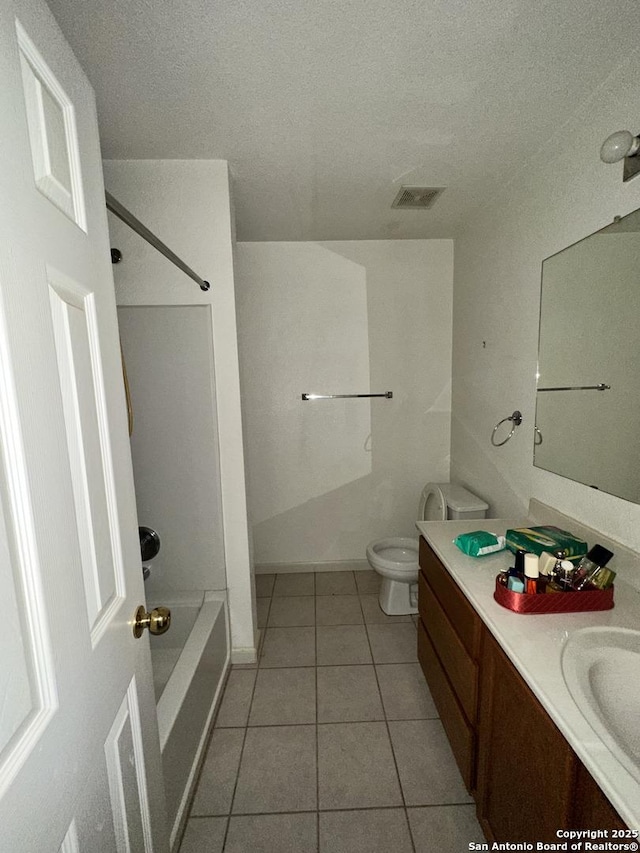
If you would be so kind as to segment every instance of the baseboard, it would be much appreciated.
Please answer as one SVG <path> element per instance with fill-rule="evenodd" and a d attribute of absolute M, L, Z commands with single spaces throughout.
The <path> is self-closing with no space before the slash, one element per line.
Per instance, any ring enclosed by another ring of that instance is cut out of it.
<path fill-rule="evenodd" d="M 371 570 L 369 563 L 365 560 L 352 560 L 348 561 L 341 561 L 298 563 L 268 563 L 255 565 L 255 574 L 290 573 L 331 572 L 360 571 Z"/>
<path fill-rule="evenodd" d="M 257 660 L 257 651 L 255 647 L 241 647 L 239 648 L 232 648 L 231 653 L 231 661 L 232 665 L 255 664 Z"/>

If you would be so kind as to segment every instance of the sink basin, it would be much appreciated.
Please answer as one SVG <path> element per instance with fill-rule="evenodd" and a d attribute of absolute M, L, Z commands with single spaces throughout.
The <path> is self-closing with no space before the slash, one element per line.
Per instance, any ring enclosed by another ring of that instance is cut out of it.
<path fill-rule="evenodd" d="M 605 746 L 612 752 L 635 779 L 640 783 L 640 631 L 604 627 L 580 629 L 569 637 L 562 654 L 562 671 L 567 686 L 580 711 L 590 724 Z"/>

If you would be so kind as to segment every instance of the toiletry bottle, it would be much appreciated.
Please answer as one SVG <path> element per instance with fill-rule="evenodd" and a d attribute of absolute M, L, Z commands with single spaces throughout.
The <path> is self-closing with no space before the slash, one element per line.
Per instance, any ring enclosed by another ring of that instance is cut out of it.
<path fill-rule="evenodd" d="M 590 577 L 600 568 L 606 566 L 613 556 L 612 552 L 600 545 L 596 544 L 581 560 L 575 572 L 572 583 L 574 590 L 581 590 L 589 587 L 590 583 Z"/>
<path fill-rule="evenodd" d="M 537 555 L 528 552 L 524 557 L 524 568 L 525 588 L 526 594 L 537 594 L 538 590 L 539 568 Z"/>
<path fill-rule="evenodd" d="M 556 562 L 556 558 L 548 552 L 542 552 L 539 556 L 538 560 L 539 562 L 539 574 L 548 577 L 550 574 Z"/>
<path fill-rule="evenodd" d="M 566 553 L 562 548 L 554 552 L 553 557 L 554 563 L 548 570 L 548 581 L 549 585 L 558 580 L 562 576 L 561 561 L 566 558 Z M 554 590 L 546 590 L 550 592 Z"/>
<path fill-rule="evenodd" d="M 538 592 L 542 593 L 546 592 L 546 588 L 556 561 L 554 556 L 548 552 L 543 552 L 539 555 L 538 562 L 539 573 L 538 584 Z"/>
<path fill-rule="evenodd" d="M 566 559 L 566 551 L 562 549 L 558 549 L 558 550 L 554 552 L 555 562 L 554 566 L 550 572 L 550 576 L 551 580 L 557 580 L 562 574 L 562 570 L 561 565 L 562 561 Z"/>
<path fill-rule="evenodd" d="M 562 575 L 559 582 L 565 592 L 571 591 L 573 578 L 576 567 L 570 560 L 563 560 L 561 563 Z"/>
<path fill-rule="evenodd" d="M 515 554 L 515 562 L 513 567 L 509 568 L 507 575 L 506 582 L 507 589 L 513 592 L 522 593 L 525 591 L 525 577 L 524 573 L 525 559 L 528 552 L 524 549 L 518 549 Z"/>
<path fill-rule="evenodd" d="M 515 554 L 515 561 L 514 566 L 510 568 L 508 574 L 512 577 L 516 577 L 524 581 L 524 559 L 527 552 L 523 549 L 518 549 Z"/>
<path fill-rule="evenodd" d="M 597 567 L 597 569 L 589 575 L 589 583 L 588 588 L 593 589 L 603 590 L 607 589 L 613 585 L 616 573 L 607 567 Z"/>
<path fill-rule="evenodd" d="M 553 580 L 549 582 L 546 588 L 546 593 L 573 592 L 571 585 L 573 576 L 575 569 L 574 565 L 568 560 L 561 560 L 558 572 L 554 577 Z"/>

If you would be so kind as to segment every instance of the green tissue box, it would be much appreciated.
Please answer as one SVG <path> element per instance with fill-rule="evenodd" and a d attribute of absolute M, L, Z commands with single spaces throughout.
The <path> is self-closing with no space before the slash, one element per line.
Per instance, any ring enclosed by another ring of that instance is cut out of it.
<path fill-rule="evenodd" d="M 539 555 L 543 552 L 553 553 L 561 549 L 565 551 L 567 555 L 566 559 L 577 563 L 588 551 L 587 543 L 578 539 L 568 532 L 554 526 L 538 526 L 529 528 L 512 529 L 506 530 L 506 547 L 514 553 L 519 549 L 523 549 L 529 552 Z"/>

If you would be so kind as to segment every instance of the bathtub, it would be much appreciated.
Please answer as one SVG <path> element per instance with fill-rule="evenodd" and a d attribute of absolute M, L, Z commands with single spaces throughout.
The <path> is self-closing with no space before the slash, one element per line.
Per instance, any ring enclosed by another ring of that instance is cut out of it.
<path fill-rule="evenodd" d="M 225 592 L 173 594 L 173 600 L 163 602 L 170 608 L 172 616 L 171 628 L 165 635 L 151 637 L 151 650 L 166 798 L 167 823 L 170 834 L 170 850 L 177 846 L 189 801 L 203 755 L 204 749 L 230 661 L 229 646 L 228 611 Z"/>

